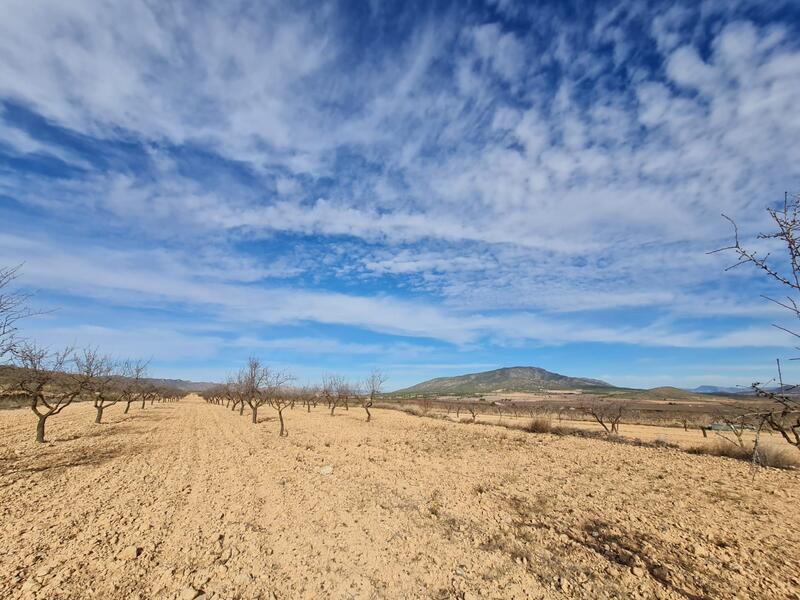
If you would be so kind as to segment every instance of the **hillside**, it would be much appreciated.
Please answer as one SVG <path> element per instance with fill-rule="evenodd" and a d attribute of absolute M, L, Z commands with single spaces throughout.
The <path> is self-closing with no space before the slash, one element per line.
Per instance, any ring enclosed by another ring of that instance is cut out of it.
<path fill-rule="evenodd" d="M 484 372 L 468 374 L 452 377 L 442 377 L 429 380 L 395 392 L 397 394 L 463 394 L 486 393 L 494 391 L 520 391 L 533 392 L 558 389 L 578 389 L 615 388 L 610 384 L 601 380 L 566 376 L 536 367 L 508 367 Z"/>
<path fill-rule="evenodd" d="M 735 394 L 739 395 L 744 394 L 752 394 L 752 388 L 740 386 L 738 387 L 727 387 L 711 385 L 702 385 L 687 391 L 704 394 Z"/>
<path fill-rule="evenodd" d="M 219 384 L 208 382 L 199 382 L 177 379 L 165 379 L 149 378 L 144 381 L 160 387 L 176 389 L 187 392 L 198 392 L 207 390 Z"/>
<path fill-rule="evenodd" d="M 186 392 L 198 392 L 206 390 L 218 384 L 207 382 L 199 382 L 177 379 L 151 378 L 143 378 L 144 383 L 166 388 L 175 389 Z M 0 365 L 0 386 L 6 380 L 17 367 L 10 365 Z"/>
<path fill-rule="evenodd" d="M 697 393 L 670 386 L 662 386 L 647 390 L 641 395 L 657 399 L 684 400 L 696 400 L 702 397 Z"/>

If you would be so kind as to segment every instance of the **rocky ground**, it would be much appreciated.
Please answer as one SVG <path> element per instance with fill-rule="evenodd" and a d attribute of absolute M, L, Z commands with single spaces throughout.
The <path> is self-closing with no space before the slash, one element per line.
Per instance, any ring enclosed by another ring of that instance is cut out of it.
<path fill-rule="evenodd" d="M 117 406 L 106 411 L 106 424 L 94 425 L 91 406 L 73 406 L 50 421 L 47 445 L 33 443 L 34 417 L 26 410 L 0 411 L 0 596 L 7 598 L 337 598 L 506 598 L 800 598 L 799 473 L 759 468 L 729 459 L 689 455 L 676 450 L 633 447 L 596 440 L 535 434 L 414 417 L 394 411 L 374 411 L 373 423 L 365 423 L 363 410 L 343 411 L 332 419 L 321 406 L 308 415 L 299 408 L 287 412 L 289 438 L 278 438 L 276 416 L 263 409 L 260 424 L 191 396 L 178 403 L 158 405 L 123 416 Z"/>

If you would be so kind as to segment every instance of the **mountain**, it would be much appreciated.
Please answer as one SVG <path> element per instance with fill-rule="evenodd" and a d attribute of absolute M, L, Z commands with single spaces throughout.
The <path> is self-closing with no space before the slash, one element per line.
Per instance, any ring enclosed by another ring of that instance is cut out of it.
<path fill-rule="evenodd" d="M 198 392 L 206 390 L 217 385 L 216 383 L 204 382 L 199 382 L 177 379 L 151 378 L 145 378 L 141 381 L 145 383 L 154 385 L 160 387 L 175 389 L 186 392 Z M 7 365 L 0 365 L 0 385 L 19 367 Z"/>
<path fill-rule="evenodd" d="M 698 394 L 692 391 L 670 386 L 662 386 L 642 391 L 641 395 L 648 398 L 666 400 L 698 400 Z"/>
<path fill-rule="evenodd" d="M 521 391 L 532 392 L 555 389 L 580 389 L 615 388 L 611 384 L 597 379 L 571 377 L 552 372 L 536 367 L 509 367 L 495 370 L 452 377 L 443 377 L 432 379 L 398 391 L 393 393 L 402 394 L 460 394 L 483 393 L 495 391 Z"/>
<path fill-rule="evenodd" d="M 198 392 L 207 390 L 219 384 L 208 382 L 197 382 L 178 379 L 164 379 L 148 378 L 143 381 L 157 386 L 175 389 L 187 392 Z"/>
<path fill-rule="evenodd" d="M 704 394 L 749 394 L 753 392 L 749 387 L 727 387 L 708 385 L 703 385 L 687 391 Z"/>

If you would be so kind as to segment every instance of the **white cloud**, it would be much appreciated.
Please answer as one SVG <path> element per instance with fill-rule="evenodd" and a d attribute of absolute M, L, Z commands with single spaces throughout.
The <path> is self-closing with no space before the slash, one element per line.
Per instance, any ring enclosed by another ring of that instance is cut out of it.
<path fill-rule="evenodd" d="M 51 123 L 91 138 L 140 144 L 146 156 L 140 169 L 118 164 L 88 172 L 82 179 L 45 179 L 8 169 L 0 170 L 0 193 L 66 224 L 95 219 L 101 229 L 157 241 L 164 250 L 148 252 L 115 251 L 102 244 L 81 249 L 5 238 L 4 256 L 28 260 L 28 277 L 38 285 L 118 302 L 179 302 L 206 307 L 220 318 L 252 318 L 267 324 L 314 321 L 470 344 L 484 336 L 560 343 L 592 341 L 707 347 L 775 344 L 772 329 L 735 323 L 726 334 L 686 333 L 678 318 L 718 315 L 760 318 L 758 306 L 732 284 L 741 275 L 722 275 L 723 258 L 704 256 L 730 235 L 720 211 L 740 219 L 745 236 L 763 227 L 763 214 L 755 211 L 796 182 L 800 167 L 793 152 L 800 130 L 800 55 L 788 25 L 755 23 L 741 18 L 711 21 L 736 12 L 720 3 L 676 4 L 648 13 L 632 2 L 587 19 L 593 26 L 565 21 L 545 8 L 527 31 L 509 31 L 496 17 L 459 22 L 452 13 L 420 19 L 387 49 L 353 56 L 334 7 L 309 18 L 284 5 L 215 5 L 200 13 L 187 5 L 11 1 L 0 24 L 0 97 L 34 110 Z M 333 276 L 353 281 L 401 276 L 403 293 L 363 294 L 314 287 L 314 281 Z M 263 261 L 235 249 L 280 235 L 310 237 L 325 247 L 317 254 L 273 249 Z M 0 133 L 13 154 L 41 153 L 75 163 L 74 155 L 6 123 Z M 635 308 L 670 314 L 673 325 L 622 327 L 585 313 Z M 175 147 L 209 153 L 214 159 L 188 170 Z M 525 19 L 532 7 L 499 1 L 497 11 Z M 650 39 L 631 39 L 630 24 L 648 23 Z M 348 238 L 348 252 L 330 253 L 331 239 Z M 657 54 L 640 61 L 636 43 Z"/>
<path fill-rule="evenodd" d="M 217 272 L 207 266 L 201 275 L 195 267 L 194 259 L 187 256 L 183 262 L 164 260 L 157 254 L 89 247 L 57 256 L 45 240 L 23 239 L 0 235 L 0 258 L 11 264 L 25 260 L 25 284 L 46 290 L 105 301 L 122 308 L 135 308 L 185 304 L 204 310 L 216 322 L 280 325 L 310 322 L 355 327 L 391 335 L 433 339 L 468 347 L 488 337 L 501 344 L 517 344 L 528 341 L 546 344 L 561 344 L 573 342 L 600 342 L 696 348 L 720 348 L 744 346 L 768 347 L 793 344 L 793 338 L 766 325 L 746 327 L 712 335 L 699 331 L 684 331 L 669 323 L 640 326 L 599 326 L 587 320 L 539 315 L 526 311 L 490 315 L 472 310 L 446 310 L 440 306 L 383 295 L 369 296 L 280 287 L 256 287 L 223 277 L 224 267 Z M 623 296 L 606 299 L 615 305 L 649 301 Z M 90 327 L 86 331 L 93 340 L 104 331 Z M 274 347 L 286 341 L 257 342 L 257 346 Z M 364 352 L 372 346 L 353 345 L 353 352 Z M 303 338 L 292 343 L 316 343 Z"/>

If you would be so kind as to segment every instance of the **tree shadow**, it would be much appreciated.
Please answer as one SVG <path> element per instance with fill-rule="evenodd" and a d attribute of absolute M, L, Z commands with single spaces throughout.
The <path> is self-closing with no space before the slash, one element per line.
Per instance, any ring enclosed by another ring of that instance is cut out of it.
<path fill-rule="evenodd" d="M 43 455 L 28 457 L 31 463 L 36 462 L 36 464 L 18 464 L 26 460 L 22 457 L 13 464 L 0 464 L 0 488 L 4 488 L 14 484 L 21 479 L 37 474 L 53 471 L 55 472 L 81 466 L 97 466 L 122 456 L 133 457 L 142 452 L 138 447 L 123 444 L 119 444 L 108 448 L 75 449 L 56 455 Z"/>
<path fill-rule="evenodd" d="M 671 571 L 678 571 L 686 575 L 693 575 L 697 565 L 695 560 L 682 549 L 676 548 L 670 553 L 669 543 L 639 531 L 618 531 L 610 524 L 600 520 L 592 520 L 585 523 L 583 530 L 586 535 L 568 534 L 571 539 L 614 563 L 626 567 L 632 566 L 640 560 L 651 577 L 666 588 L 690 600 L 709 600 L 724 594 L 727 587 L 722 585 L 705 593 L 697 593 L 684 588 L 676 580 Z M 667 555 L 668 560 L 656 560 L 650 553 L 652 548 L 662 548 Z M 666 562 L 671 563 L 672 570 L 666 567 Z M 695 581 L 696 586 L 702 583 Z"/>
<path fill-rule="evenodd" d="M 108 437 L 117 436 L 124 433 L 134 432 L 143 429 L 135 427 L 132 423 L 118 422 L 105 422 L 98 424 L 94 424 L 94 428 L 86 432 L 76 433 L 59 437 L 51 437 L 45 441 L 51 443 L 72 441 L 89 438 Z"/>
<path fill-rule="evenodd" d="M 514 519 L 512 523 L 512 540 L 501 540 L 503 544 L 490 540 L 495 546 L 513 557 L 524 556 L 518 545 L 509 542 L 520 542 L 525 546 L 535 541 L 527 532 L 528 528 L 553 529 L 575 543 L 617 565 L 626 568 L 642 565 L 652 579 L 673 592 L 689 600 L 708 600 L 724 596 L 727 590 L 731 589 L 731 584 L 711 577 L 710 573 L 702 573 L 700 578 L 696 573 L 698 565 L 694 557 L 683 548 L 675 546 L 666 540 L 658 538 L 641 531 L 628 529 L 597 519 L 586 521 L 582 528 L 574 528 L 554 520 L 546 498 L 540 497 L 533 502 L 517 495 L 506 498 Z M 687 590 L 686 582 L 692 589 Z"/>

